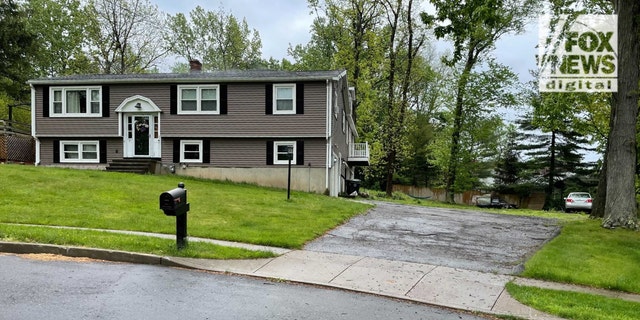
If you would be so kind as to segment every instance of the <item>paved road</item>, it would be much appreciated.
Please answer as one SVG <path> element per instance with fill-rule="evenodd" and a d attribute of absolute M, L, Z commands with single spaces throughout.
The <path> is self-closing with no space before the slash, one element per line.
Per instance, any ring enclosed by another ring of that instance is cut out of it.
<path fill-rule="evenodd" d="M 554 220 L 549 219 L 493 214 L 470 210 L 462 210 L 400 205 L 380 202 L 376 202 L 377 207 L 366 214 L 354 218 L 320 238 L 306 245 L 304 250 L 365 256 L 391 260 L 413 262 L 503 274 L 516 274 L 522 270 L 524 261 L 547 241 L 557 235 L 560 229 Z"/>
<path fill-rule="evenodd" d="M 124 264 L 101 262 L 54 261 L 33 260 L 11 255 L 0 255 L 0 319 L 46 319 L 50 320 L 83 319 L 315 319 L 453 319 L 477 320 L 484 319 L 474 315 L 364 294 L 234 276 L 158 266 Z"/>

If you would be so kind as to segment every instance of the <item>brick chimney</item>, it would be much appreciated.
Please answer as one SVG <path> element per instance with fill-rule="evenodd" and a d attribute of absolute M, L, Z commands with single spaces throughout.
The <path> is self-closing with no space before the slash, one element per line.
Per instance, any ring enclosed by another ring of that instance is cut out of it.
<path fill-rule="evenodd" d="M 189 61 L 190 69 L 190 73 L 194 73 L 201 72 L 202 70 L 202 64 L 199 60 L 195 59 L 193 59 Z"/>

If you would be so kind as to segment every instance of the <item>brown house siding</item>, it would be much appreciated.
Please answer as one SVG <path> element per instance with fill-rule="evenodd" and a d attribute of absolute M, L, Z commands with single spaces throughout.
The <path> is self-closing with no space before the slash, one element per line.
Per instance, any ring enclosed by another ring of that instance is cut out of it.
<path fill-rule="evenodd" d="M 102 143 L 106 141 L 106 151 L 105 149 L 106 157 L 102 164 L 105 164 L 113 159 L 118 159 L 122 158 L 122 138 L 98 138 L 76 137 L 66 137 L 62 138 L 43 138 L 39 139 L 40 143 L 40 165 L 52 165 L 57 156 L 54 156 L 54 142 L 65 141 L 65 140 L 70 141 L 98 140 Z M 82 165 L 82 163 L 75 163 L 72 165 Z M 91 163 L 88 165 L 95 165 L 95 163 Z"/>
<path fill-rule="evenodd" d="M 37 86 L 35 91 L 36 113 L 36 136 L 64 136 L 68 135 L 94 137 L 113 137 L 118 135 L 118 115 L 114 110 L 126 99 L 137 94 L 149 98 L 162 110 L 161 119 L 161 133 L 163 137 L 187 137 L 191 136 L 226 137 L 270 137 L 321 137 L 325 136 L 326 102 L 326 84 L 322 82 L 304 83 L 304 114 L 288 115 L 265 115 L 265 83 L 227 83 L 227 115 L 170 115 L 170 84 L 154 84 L 110 85 L 108 90 L 109 106 L 108 117 L 45 117 L 43 108 L 50 108 L 44 105 L 43 89 L 48 87 Z"/>
<path fill-rule="evenodd" d="M 133 85 L 110 85 L 112 108 L 112 112 L 126 99 L 136 95 L 140 95 L 150 99 L 161 109 L 163 113 L 169 114 L 169 85 L 163 84 L 137 84 Z M 117 115 L 114 111 L 114 116 L 117 120 Z"/>
<path fill-rule="evenodd" d="M 337 119 L 332 112 L 332 126 L 331 130 L 332 136 L 332 141 L 335 147 L 333 151 L 337 154 L 340 152 L 342 156 L 343 160 L 346 160 L 349 152 L 347 143 L 346 142 L 346 135 L 348 132 L 348 125 L 345 124 L 346 131 L 344 133 L 342 129 L 343 125 L 343 113 L 346 111 L 345 108 L 348 107 L 348 101 L 345 101 L 345 98 L 348 92 L 343 92 L 342 88 L 342 84 L 334 83 L 333 90 L 337 90 L 337 95 L 334 95 L 334 98 L 338 98 L 336 102 L 338 108 Z"/>
<path fill-rule="evenodd" d="M 118 130 L 118 119 L 114 112 L 115 108 L 113 105 L 114 101 L 111 99 L 109 103 L 109 117 L 50 117 L 52 116 L 45 117 L 49 112 L 49 104 L 45 105 L 43 89 L 49 90 L 48 87 L 39 86 L 35 88 L 35 102 L 36 110 L 34 110 L 36 121 L 36 136 L 67 136 L 71 135 L 78 136 L 88 136 L 92 137 L 103 136 L 117 136 Z"/>
<path fill-rule="evenodd" d="M 267 158 L 266 141 L 271 140 L 287 140 L 285 139 L 210 139 L 210 163 L 190 163 L 189 166 L 206 166 L 215 167 L 238 168 L 280 167 L 283 165 L 267 165 Z M 326 144 L 324 139 L 297 139 L 304 142 L 304 163 L 295 166 L 308 166 L 310 162 L 312 168 L 322 168 L 326 161 Z M 164 164 L 173 163 L 173 153 L 174 139 L 167 138 L 162 140 L 162 158 Z M 188 137 L 183 140 L 204 140 L 208 138 Z"/>
<path fill-rule="evenodd" d="M 36 135 L 40 143 L 40 165 L 55 165 L 54 142 L 62 140 L 97 140 L 106 142 L 103 158 L 106 162 L 123 157 L 123 138 L 118 135 L 119 114 L 114 111 L 126 99 L 138 95 L 148 98 L 161 109 L 160 119 L 161 155 L 163 164 L 174 163 L 174 139 L 208 140 L 210 161 L 205 164 L 188 164 L 192 167 L 239 168 L 281 168 L 286 166 L 267 164 L 267 141 L 303 141 L 303 161 L 295 166 L 299 168 L 320 169 L 326 166 L 327 83 L 323 81 L 297 83 L 297 90 L 303 89 L 303 93 L 298 92 L 297 99 L 303 98 L 301 106 L 295 108 L 303 114 L 273 115 L 266 110 L 269 83 L 213 83 L 224 85 L 226 90 L 226 114 L 214 115 L 187 115 L 171 114 L 172 83 L 137 84 L 112 84 L 103 86 L 103 117 L 50 117 L 47 97 L 43 93 L 49 86 L 35 86 L 35 105 Z M 342 117 L 333 120 L 333 144 L 344 150 L 344 136 L 340 137 Z M 343 110 L 342 93 L 338 97 L 341 112 Z M 341 87 L 333 82 L 334 90 Z M 71 164 L 76 167 L 84 164 Z"/>
<path fill-rule="evenodd" d="M 215 115 L 170 115 L 168 108 L 161 118 L 163 137 L 188 137 L 192 136 L 213 137 L 325 137 L 326 101 L 326 84 L 321 82 L 304 83 L 304 114 L 288 115 L 268 115 L 265 111 L 265 83 L 233 83 L 227 84 L 227 114 Z M 167 86 L 167 99 L 169 94 Z"/>

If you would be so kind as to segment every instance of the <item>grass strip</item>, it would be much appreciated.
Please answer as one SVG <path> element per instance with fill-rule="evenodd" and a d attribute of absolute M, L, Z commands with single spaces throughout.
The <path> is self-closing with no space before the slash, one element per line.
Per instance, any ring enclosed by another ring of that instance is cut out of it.
<path fill-rule="evenodd" d="M 640 232 L 629 230 L 611 230 L 600 227 L 601 221 L 597 220 L 584 220 L 565 224 L 559 236 L 553 239 L 526 262 L 522 276 L 551 281 L 576 284 L 640 294 L 640 272 L 638 272 L 640 264 Z"/>
<path fill-rule="evenodd" d="M 247 259 L 268 258 L 277 256 L 271 252 L 261 251 L 255 251 L 239 248 L 221 246 L 202 242 L 189 242 L 187 248 L 177 251 L 175 240 L 165 239 L 147 236 L 117 234 L 103 231 L 64 229 L 50 227 L 30 226 L 20 226 L 0 224 L 0 239 L 7 241 L 49 244 L 96 248 L 168 256 L 210 259 Z"/>
<path fill-rule="evenodd" d="M 509 282 L 506 287 L 510 295 L 518 301 L 541 311 L 567 319 L 586 320 L 630 320 L 637 319 L 640 312 L 640 303 L 583 293 L 547 289 L 517 285 Z"/>

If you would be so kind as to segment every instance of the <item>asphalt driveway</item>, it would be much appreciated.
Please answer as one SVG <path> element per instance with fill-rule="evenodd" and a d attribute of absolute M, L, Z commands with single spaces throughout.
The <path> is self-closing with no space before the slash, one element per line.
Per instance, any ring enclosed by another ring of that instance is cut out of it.
<path fill-rule="evenodd" d="M 464 210 L 422 207 L 376 202 L 377 206 L 366 214 L 355 217 L 346 223 L 305 246 L 304 250 L 365 256 L 392 260 L 412 262 L 502 274 L 516 274 L 522 271 L 524 262 L 547 241 L 556 236 L 560 229 L 555 220 L 549 219 L 493 214 L 470 210 Z"/>

